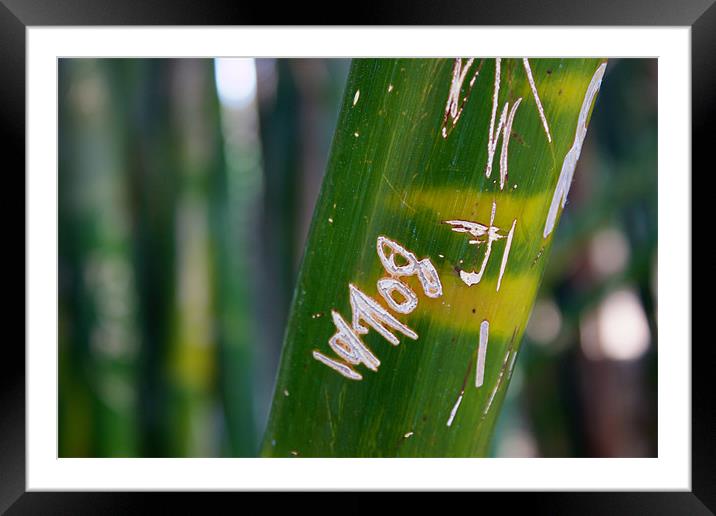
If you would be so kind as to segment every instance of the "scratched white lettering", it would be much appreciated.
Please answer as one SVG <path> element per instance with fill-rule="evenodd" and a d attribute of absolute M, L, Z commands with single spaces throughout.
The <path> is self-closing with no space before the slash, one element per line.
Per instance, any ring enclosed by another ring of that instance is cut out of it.
<path fill-rule="evenodd" d="M 418 301 L 417 295 L 412 291 L 408 285 L 394 278 L 383 278 L 378 281 L 377 286 L 379 292 L 393 311 L 404 314 L 409 314 L 417 307 Z M 393 297 L 393 292 L 396 292 L 403 297 L 403 301 L 398 304 Z"/>
<path fill-rule="evenodd" d="M 364 321 L 373 328 L 387 340 L 392 344 L 397 346 L 399 342 L 398 338 L 385 327 L 388 326 L 414 340 L 419 337 L 416 333 L 397 319 L 378 303 L 364 293 L 353 284 L 349 284 L 350 300 L 353 315 L 352 322 L 353 329 L 358 333 L 364 334 L 368 333 L 369 329 L 360 323 Z"/>
<path fill-rule="evenodd" d="M 442 294 L 442 286 L 437 272 L 430 260 L 426 258 L 419 261 L 414 254 L 396 242 L 384 236 L 379 236 L 376 245 L 378 256 L 386 271 L 390 275 L 394 277 L 411 276 L 417 274 L 424 292 L 429 298 L 439 298 Z M 402 258 L 404 263 L 401 265 L 396 264 L 396 258 Z"/>
<path fill-rule="evenodd" d="M 337 311 L 332 311 L 332 319 L 337 331 L 329 340 L 329 345 L 339 358 L 348 363 L 334 360 L 315 350 L 312 357 L 348 378 L 354 380 L 361 380 L 362 376 L 349 366 L 362 364 L 376 372 L 381 361 L 365 346 L 359 335 L 369 333 L 369 328 L 361 323 L 365 322 L 393 345 L 398 345 L 399 341 L 393 331 L 397 331 L 416 341 L 418 336 L 415 332 L 396 318 L 385 308 L 354 285 L 349 282 L 349 297 L 352 313 L 351 326 L 346 322 Z M 392 310 L 397 313 L 408 314 L 416 309 L 418 302 L 417 295 L 408 285 L 397 278 L 416 274 L 427 297 L 436 298 L 442 296 L 442 287 L 437 271 L 428 258 L 418 260 L 415 255 L 396 242 L 384 236 L 379 236 L 376 243 L 377 253 L 382 264 L 391 277 L 383 278 L 377 282 L 378 291 Z M 397 301 L 394 296 L 395 292 L 401 297 Z M 317 314 L 313 314 L 311 318 L 316 319 Z"/>
<path fill-rule="evenodd" d="M 398 277 L 403 276 L 409 276 L 415 274 L 417 263 L 417 259 L 413 253 L 407 250 L 395 241 L 383 236 L 379 236 L 377 240 L 377 253 L 382 264 L 387 272 L 392 276 Z M 406 263 L 402 265 L 396 265 L 396 259 L 399 255 Z M 387 254 L 385 248 L 389 250 Z"/>
<path fill-rule="evenodd" d="M 453 227 L 452 231 L 460 233 L 468 233 L 476 238 L 469 241 L 470 244 L 479 245 L 486 243 L 486 251 L 479 271 L 472 271 L 460 270 L 460 277 L 464 283 L 470 286 L 477 284 L 481 281 L 491 254 L 493 242 L 506 237 L 499 233 L 500 229 L 494 225 L 494 218 L 497 204 L 493 201 L 492 205 L 491 216 L 489 226 L 476 222 L 460 220 L 449 220 L 443 222 Z M 503 264 L 506 264 L 506 256 L 510 251 L 512 230 L 508 236 L 508 244 L 503 254 Z M 503 266 L 501 272 L 498 284 L 504 272 Z"/>
<path fill-rule="evenodd" d="M 362 375 L 356 372 L 351 368 L 343 363 L 335 361 L 315 350 L 312 353 L 314 358 L 322 363 L 335 370 L 345 377 L 349 379 L 356 380 L 362 380 Z"/>
<path fill-rule="evenodd" d="M 329 345 L 338 356 L 350 364 L 356 365 L 362 363 L 371 370 L 377 371 L 380 361 L 371 353 L 358 336 L 337 312 L 332 311 L 332 318 L 337 331 L 329 340 Z"/>

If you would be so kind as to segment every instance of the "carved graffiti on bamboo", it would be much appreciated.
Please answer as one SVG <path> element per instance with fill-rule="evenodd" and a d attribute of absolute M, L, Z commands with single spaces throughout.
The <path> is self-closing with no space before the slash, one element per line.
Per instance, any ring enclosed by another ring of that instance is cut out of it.
<path fill-rule="evenodd" d="M 443 138 L 447 138 L 452 129 L 456 126 L 459 119 L 462 113 L 464 105 L 468 98 L 480 70 L 480 66 L 476 66 L 465 92 L 461 100 L 460 96 L 463 89 L 463 85 L 470 69 L 476 59 L 472 58 L 465 59 L 457 58 L 454 60 L 452 76 L 443 120 L 441 127 L 441 134 Z"/>
<path fill-rule="evenodd" d="M 496 58 L 492 100 L 492 105 L 487 142 L 487 161 L 485 169 L 486 177 L 490 178 L 492 173 L 493 165 L 498 143 L 502 141 L 499 159 L 500 181 L 500 189 L 503 190 L 508 178 L 508 165 L 509 145 L 512 133 L 512 128 L 517 111 L 523 99 L 519 97 L 511 105 L 509 101 L 505 102 L 498 118 L 499 97 L 501 84 L 502 58 Z M 446 138 L 458 122 L 480 71 L 482 60 L 479 66 L 474 65 L 475 59 L 471 58 L 466 59 L 456 58 L 453 65 L 453 70 L 441 130 L 442 137 Z M 522 63 L 548 143 L 552 142 L 551 132 L 532 72 L 528 58 L 522 58 Z M 472 67 L 474 70 L 467 86 L 463 85 Z"/>
<path fill-rule="evenodd" d="M 354 380 L 361 380 L 363 376 L 351 367 L 362 364 L 372 371 L 377 371 L 381 362 L 363 342 L 360 336 L 369 333 L 369 326 L 394 346 L 399 345 L 398 332 L 411 339 L 417 340 L 418 336 L 413 330 L 399 320 L 387 309 L 353 284 L 349 283 L 349 297 L 352 313 L 350 325 L 335 309 L 331 311 L 332 317 L 336 332 L 327 342 L 339 360 L 331 358 L 316 350 L 312 353 L 314 358 L 347 378 Z M 393 240 L 384 236 L 378 236 L 376 247 L 378 256 L 388 276 L 377 281 L 377 290 L 389 308 L 394 312 L 401 314 L 408 314 L 414 311 L 419 303 L 417 295 L 401 278 L 417 276 L 425 295 L 430 298 L 439 298 L 442 294 L 442 286 L 437 272 L 431 261 L 426 258 L 419 260 L 415 255 Z"/>
<path fill-rule="evenodd" d="M 473 238 L 468 243 L 478 246 L 485 245 L 485 252 L 479 270 L 468 271 L 463 269 L 459 271 L 460 278 L 466 285 L 470 286 L 478 284 L 482 279 L 492 252 L 493 245 L 497 240 L 505 239 L 506 241 L 502 256 L 496 290 L 499 291 L 507 263 L 516 225 L 517 219 L 514 220 L 510 229 L 506 233 L 501 229 L 493 224 L 496 210 L 496 203 L 493 201 L 489 224 L 485 224 L 478 222 L 463 220 L 448 220 L 443 222 L 451 226 L 452 231 L 460 233 L 469 233 Z"/>

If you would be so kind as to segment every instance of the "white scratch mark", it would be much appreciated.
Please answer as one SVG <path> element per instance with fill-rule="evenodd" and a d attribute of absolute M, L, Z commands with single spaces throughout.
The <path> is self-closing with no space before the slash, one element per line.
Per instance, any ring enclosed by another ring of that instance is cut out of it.
<path fill-rule="evenodd" d="M 377 254 L 387 273 L 393 277 L 410 276 L 417 274 L 424 292 L 429 298 L 436 298 L 442 296 L 442 286 L 437 271 L 428 258 L 418 261 L 415 255 L 396 242 L 384 236 L 379 236 L 376 244 Z M 397 265 L 395 261 L 396 256 L 401 256 L 406 263 L 403 265 Z M 386 254 L 386 248 L 390 250 Z"/>
<path fill-rule="evenodd" d="M 483 418 L 486 416 L 491 406 L 495 396 L 500 386 L 501 386 L 502 380 L 507 362 L 508 359 L 512 353 L 511 351 L 506 354 L 496 383 L 492 391 L 486 407 L 483 412 Z"/>
<path fill-rule="evenodd" d="M 500 134 L 504 132 L 503 127 L 506 122 L 508 111 L 508 103 L 505 103 L 503 110 L 498 123 L 497 131 L 493 133 L 494 127 L 494 117 L 495 111 L 493 108 L 493 117 L 491 121 L 490 130 L 488 137 L 488 159 L 486 167 L 486 177 L 490 177 L 491 175 L 494 156 Z M 504 144 L 504 136 L 503 138 L 503 146 Z"/>
<path fill-rule="evenodd" d="M 456 58 L 454 64 L 452 81 L 450 87 L 450 91 L 447 102 L 445 111 L 455 120 L 459 117 L 459 101 L 460 91 L 470 66 L 474 63 L 474 58 L 469 58 L 463 68 L 462 59 L 460 58 Z"/>
<path fill-rule="evenodd" d="M 312 351 L 314 358 L 348 378 L 359 381 L 363 377 L 349 366 L 361 364 L 376 372 L 381 361 L 366 347 L 359 335 L 369 333 L 369 328 L 360 322 L 365 322 L 393 345 L 399 345 L 399 340 L 391 330 L 399 331 L 409 338 L 417 340 L 418 336 L 415 332 L 396 318 L 385 308 L 354 285 L 349 282 L 349 299 L 352 311 L 351 326 L 346 322 L 339 313 L 333 310 L 331 312 L 336 331 L 329 340 L 329 346 L 343 362 L 329 358 L 316 350 Z M 417 260 L 415 255 L 387 237 L 379 236 L 376 243 L 377 252 L 381 262 L 391 277 L 383 278 L 377 282 L 378 290 L 390 307 L 396 312 L 406 314 L 410 313 L 417 307 L 418 298 L 415 292 L 405 283 L 396 278 L 402 276 L 417 275 L 427 296 L 433 298 L 442 296 L 442 286 L 437 272 L 429 259 Z M 403 297 L 399 303 L 392 295 L 396 291 Z M 398 255 L 405 264 L 399 265 L 395 262 Z M 314 313 L 312 319 L 320 317 L 321 313 Z M 289 392 L 283 391 L 287 397 Z"/>
<path fill-rule="evenodd" d="M 476 381 L 475 386 L 479 388 L 484 384 L 484 374 L 486 354 L 488 342 L 489 330 L 489 321 L 483 320 L 480 326 L 479 344 L 477 357 L 476 372 Z"/>
<path fill-rule="evenodd" d="M 425 294 L 431 298 L 439 298 L 442 294 L 442 286 L 437 271 L 429 259 L 426 258 L 418 262 L 418 277 Z"/>
<path fill-rule="evenodd" d="M 488 159 L 486 169 L 486 176 L 490 178 L 493 159 L 498 137 L 506 117 L 507 109 L 507 104 L 503 107 L 496 133 L 494 129 L 495 119 L 497 113 L 498 99 L 500 86 L 501 60 L 500 58 L 495 58 L 495 77 L 493 91 L 493 96 L 491 116 L 490 126 L 488 136 Z"/>
<path fill-rule="evenodd" d="M 454 62 L 452 78 L 445 110 L 445 114 L 441 130 L 442 137 L 447 139 L 447 125 L 449 120 L 453 128 L 456 125 L 461 115 L 467 97 L 463 98 L 462 103 L 460 103 L 460 94 L 468 72 L 474 61 L 474 58 L 470 58 L 463 64 L 462 58 L 456 58 Z M 479 72 L 478 68 L 469 83 L 469 89 L 471 89 Z"/>
<path fill-rule="evenodd" d="M 289 452 L 294 456 L 298 456 L 299 452 L 298 454 L 298 451 L 294 451 L 296 450 Z"/>
<path fill-rule="evenodd" d="M 517 354 L 516 350 L 515 352 L 512 352 L 512 357 L 510 361 L 510 363 L 508 367 L 508 380 L 511 378 L 513 371 Z"/>
<path fill-rule="evenodd" d="M 333 322 L 336 327 L 336 333 L 328 340 L 328 344 L 338 357 L 353 365 L 363 364 L 372 371 L 377 371 L 380 362 L 363 343 L 360 338 L 351 328 L 341 316 L 338 312 L 332 310 Z M 315 355 L 318 353 L 314 350 L 313 357 L 331 367 L 343 375 L 354 380 L 360 380 L 362 377 L 345 364 L 327 358 L 319 353 L 320 357 Z"/>
<path fill-rule="evenodd" d="M 365 364 L 370 370 L 377 371 L 380 362 L 363 343 L 360 338 L 351 328 L 338 312 L 332 310 L 332 318 L 337 331 L 329 340 L 329 345 L 334 352 L 342 359 L 350 364 L 357 365 L 361 363 Z"/>
<path fill-rule="evenodd" d="M 573 145 L 565 156 L 560 174 L 546 220 L 542 238 L 547 238 L 553 230 L 556 222 L 559 207 L 564 208 L 577 162 L 587 130 L 586 123 L 589 112 L 599 88 L 607 63 L 601 63 L 595 72 L 588 86 L 579 114 Z"/>
<path fill-rule="evenodd" d="M 383 325 L 386 325 L 402 333 L 413 340 L 417 340 L 418 336 L 415 332 L 398 320 L 374 300 L 361 291 L 354 284 L 349 284 L 350 296 L 350 302 L 353 312 L 352 324 L 354 329 L 357 333 L 364 334 L 368 333 L 369 329 L 361 324 L 361 320 L 365 321 L 387 340 L 396 347 L 399 343 L 398 338 Z"/>
<path fill-rule="evenodd" d="M 413 433 L 412 431 L 407 433 L 404 435 L 404 439 L 405 437 L 406 439 L 414 435 L 414 431 Z"/>
<path fill-rule="evenodd" d="M 516 101 L 511 110 L 509 110 L 509 101 L 504 104 L 498 123 L 496 130 L 495 127 L 495 121 L 497 112 L 501 75 L 501 58 L 495 58 L 495 79 L 493 91 L 493 98 L 490 125 L 488 134 L 487 151 L 488 155 L 485 173 L 487 178 L 491 177 L 492 167 L 497 144 L 502 134 L 502 145 L 500 161 L 500 189 L 503 189 L 508 174 L 507 167 L 507 151 L 511 134 L 511 129 L 517 107 L 520 103 L 522 99 L 521 97 Z"/>
<path fill-rule="evenodd" d="M 465 284 L 471 286 L 480 282 L 485 271 L 487 263 L 491 254 L 492 247 L 492 243 L 497 240 L 504 238 L 504 236 L 498 233 L 499 228 L 493 225 L 496 208 L 496 204 L 493 200 L 489 226 L 475 222 L 459 220 L 449 220 L 444 222 L 452 226 L 452 231 L 462 233 L 468 233 L 476 238 L 468 243 L 478 245 L 487 242 L 487 248 L 479 272 L 460 270 L 460 277 Z M 486 236 L 486 241 L 480 239 Z"/>
<path fill-rule="evenodd" d="M 512 127 L 516 111 L 521 102 L 522 98 L 520 96 L 514 104 L 511 109 L 504 128 L 501 151 L 500 162 L 500 189 L 503 190 L 508 176 L 508 150 L 511 137 Z"/>
<path fill-rule="evenodd" d="M 415 274 L 417 265 L 417 259 L 414 254 L 406 249 L 398 243 L 384 236 L 378 236 L 376 246 L 378 256 L 386 271 L 390 275 L 395 277 L 406 276 L 410 276 Z M 398 266 L 395 262 L 396 255 L 402 257 L 407 263 L 404 265 Z M 385 248 L 389 249 L 390 253 L 386 254 Z"/>
<path fill-rule="evenodd" d="M 360 90 L 358 89 L 355 94 L 353 100 L 353 105 L 354 107 L 357 103 L 359 99 L 360 95 Z"/>
<path fill-rule="evenodd" d="M 347 378 L 354 380 L 362 380 L 362 375 L 356 372 L 351 368 L 344 364 L 333 360 L 327 357 L 319 352 L 314 350 L 312 353 L 314 358 L 319 361 L 323 363 L 329 367 L 335 370 Z"/>
<path fill-rule="evenodd" d="M 510 250 L 511 246 L 517 219 L 514 219 L 512 226 L 507 236 L 506 244 L 501 263 L 500 270 L 497 283 L 496 291 L 499 291 L 501 285 L 501 281 L 504 274 Z"/>
<path fill-rule="evenodd" d="M 447 422 L 447 426 L 449 427 L 451 426 L 456 414 L 459 407 L 462 401 L 464 393 L 462 390 L 455 404 L 452 409 Z"/>
<path fill-rule="evenodd" d="M 329 223 L 333 223 L 333 220 L 330 216 L 328 219 Z"/>
<path fill-rule="evenodd" d="M 286 397 L 290 397 L 288 396 L 290 395 L 288 390 L 284 390 L 283 393 Z"/>
<path fill-rule="evenodd" d="M 544 112 L 533 77 L 531 69 L 528 58 L 523 58 L 523 62 L 524 66 L 533 95 L 535 99 L 539 114 L 542 121 L 543 126 L 547 136 L 548 142 L 552 141 L 550 132 L 546 118 Z"/>
<path fill-rule="evenodd" d="M 394 278 L 382 278 L 377 283 L 378 291 L 385 300 L 391 309 L 399 313 L 408 314 L 412 312 L 418 305 L 418 299 L 416 294 L 412 291 L 408 285 Z M 403 301 L 399 303 L 392 297 L 392 293 L 397 291 L 403 297 Z"/>
<path fill-rule="evenodd" d="M 393 87 L 393 85 L 391 84 L 389 84 L 388 89 L 389 94 L 391 91 L 392 93 Z"/>
<path fill-rule="evenodd" d="M 358 132 L 354 132 L 354 137 L 358 138 L 359 137 L 359 133 Z"/>

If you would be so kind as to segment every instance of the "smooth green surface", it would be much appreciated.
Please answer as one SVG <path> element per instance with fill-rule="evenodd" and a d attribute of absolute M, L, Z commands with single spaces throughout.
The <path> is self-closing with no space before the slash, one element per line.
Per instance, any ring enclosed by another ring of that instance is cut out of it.
<path fill-rule="evenodd" d="M 509 178 L 504 190 L 499 189 L 499 142 L 490 179 L 484 176 L 495 73 L 495 59 L 475 60 L 461 91 L 464 111 L 445 139 L 441 134 L 453 71 L 453 60 L 369 60 L 355 60 L 349 77 L 328 168 L 314 218 L 292 306 L 271 415 L 262 450 L 264 456 L 484 456 L 510 375 L 509 366 L 516 352 L 540 282 L 551 239 L 542 237 L 545 220 L 565 154 L 571 147 L 584 94 L 600 59 L 531 60 L 531 68 L 551 131 L 552 143 L 548 143 L 521 59 L 503 60 L 498 117 L 505 102 L 523 98 L 515 117 L 509 151 Z M 383 305 L 375 282 L 387 276 L 376 253 L 376 238 L 382 234 L 400 243 L 420 259 L 429 257 L 441 277 L 443 297 L 428 299 L 414 276 L 406 280 L 419 297 L 417 308 L 407 316 L 390 312 L 420 336 L 414 341 L 395 331 L 401 343 L 395 348 L 373 329 L 361 339 L 382 363 L 376 373 L 361 365 L 351 367 L 364 378 L 353 382 L 312 358 L 313 349 L 337 359 L 327 342 L 336 331 L 329 314 L 335 309 L 350 323 L 349 282 Z M 517 222 L 511 250 L 499 293 L 496 287 L 505 240 L 496 241 L 482 281 L 470 287 L 460 280 L 457 269 L 478 270 L 486 247 L 470 245 L 468 235 L 451 231 L 442 221 L 458 219 L 488 224 L 493 200 L 497 205 L 494 223 L 505 235 L 516 218 Z M 484 385 L 475 388 L 475 368 L 480 324 L 484 319 L 490 322 Z M 464 395 L 450 427 L 446 424 L 462 391 Z M 471 91 L 467 83 L 477 67 L 480 71 Z"/>

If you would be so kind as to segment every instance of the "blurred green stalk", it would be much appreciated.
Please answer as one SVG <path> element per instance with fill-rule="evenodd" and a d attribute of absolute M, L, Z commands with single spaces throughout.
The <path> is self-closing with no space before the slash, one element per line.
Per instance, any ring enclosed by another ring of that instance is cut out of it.
<path fill-rule="evenodd" d="M 121 121 L 108 93 L 110 78 L 105 68 L 95 60 L 62 60 L 59 64 L 59 193 L 60 327 L 59 456 L 135 456 L 139 450 L 137 406 L 139 397 L 137 366 L 139 347 L 136 282 L 132 262 L 132 224 L 125 171 L 126 157 L 121 146 Z"/>

